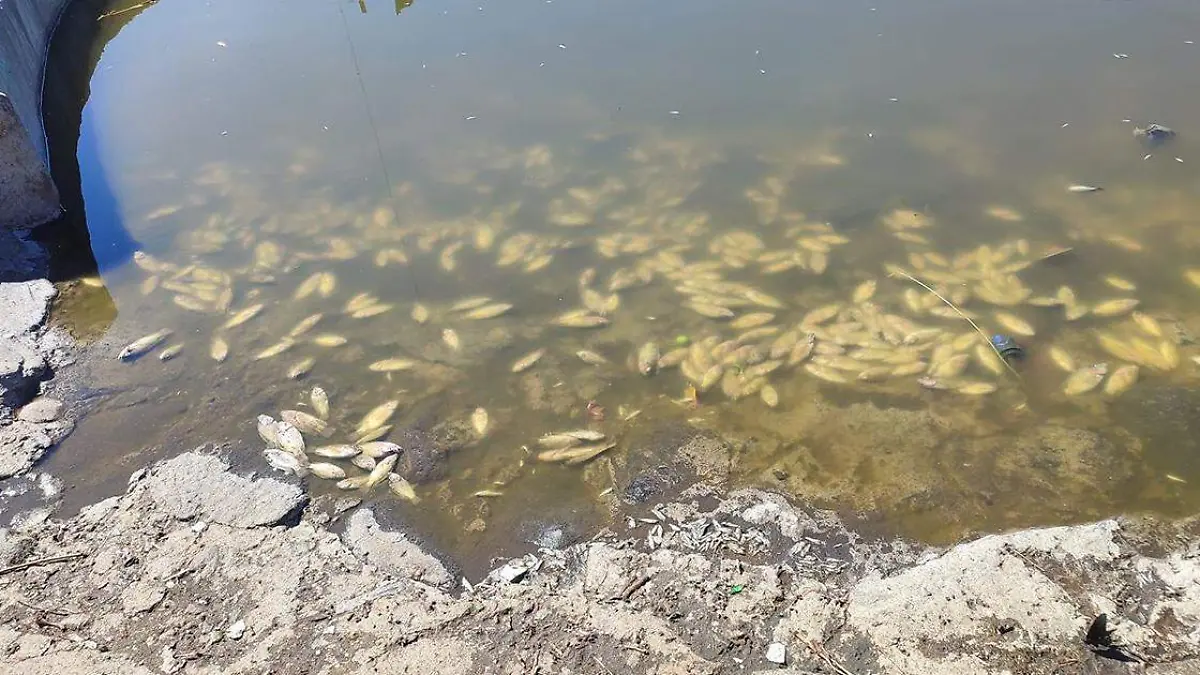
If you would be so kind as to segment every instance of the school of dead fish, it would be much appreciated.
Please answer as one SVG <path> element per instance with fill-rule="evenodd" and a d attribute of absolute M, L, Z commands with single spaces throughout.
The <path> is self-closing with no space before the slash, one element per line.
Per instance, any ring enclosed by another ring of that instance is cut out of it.
<path fill-rule="evenodd" d="M 627 369 L 646 377 L 678 377 L 684 404 L 705 405 L 754 397 L 770 409 L 786 408 L 790 381 L 807 377 L 838 387 L 897 387 L 979 397 L 1022 385 L 1012 369 L 966 319 L 988 334 L 1006 333 L 1026 341 L 1039 340 L 1048 329 L 1090 334 L 1086 348 L 1074 339 L 1070 351 L 1056 340 L 1038 347 L 1045 360 L 1063 370 L 1061 396 L 1119 396 L 1144 378 L 1177 370 L 1185 355 L 1172 321 L 1141 306 L 1135 283 L 1112 273 L 1101 276 L 1111 295 L 1087 297 L 1068 286 L 1036 288 L 1021 277 L 1057 250 L 1018 239 L 949 254 L 936 251 L 928 234 L 937 228 L 932 216 L 901 208 L 880 216 L 878 224 L 905 252 L 872 274 L 858 270 L 839 296 L 813 302 L 811 294 L 770 291 L 746 279 L 759 279 L 773 288 L 802 287 L 806 280 L 828 274 L 854 242 L 830 225 L 780 211 L 780 188 L 769 184 L 746 193 L 763 220 L 774 227 L 765 235 L 745 230 L 713 232 L 707 214 L 632 215 L 630 229 L 582 238 L 608 193 L 621 188 L 608 183 L 598 188 L 576 189 L 550 205 L 550 223 L 573 235 L 508 231 L 505 223 L 515 206 L 463 227 L 407 232 L 382 247 L 344 237 L 328 237 L 323 248 L 290 250 L 281 243 L 245 235 L 250 260 L 241 268 L 223 271 L 195 262 L 177 265 L 138 251 L 133 260 L 145 273 L 142 294 L 167 294 L 180 309 L 214 317 L 206 355 L 214 362 L 287 359 L 279 373 L 288 380 L 302 380 L 321 364 L 323 351 L 352 343 L 354 321 L 386 321 L 397 326 L 439 324 L 440 343 L 452 353 L 464 352 L 466 338 L 455 326 L 478 321 L 538 322 L 566 331 L 604 331 L 616 321 L 641 321 L 652 337 L 622 354 L 584 348 L 562 349 L 551 341 L 524 347 L 505 367 L 515 376 L 537 368 L 548 354 L 574 359 L 579 368 Z M 329 268 L 308 272 L 290 292 L 290 302 L 272 301 L 270 291 L 307 266 L 323 267 L 371 253 L 374 266 L 408 265 L 416 258 L 434 260 L 445 275 L 490 258 L 498 269 L 533 275 L 553 265 L 561 254 L 591 245 L 596 265 L 584 269 L 557 309 L 536 311 L 485 293 L 446 303 L 395 303 L 369 292 L 352 292 Z M 390 400 L 367 413 L 342 444 L 307 445 L 304 438 L 328 436 L 329 400 L 319 386 L 311 391 L 312 415 L 285 410 L 280 419 L 258 418 L 267 461 L 277 469 L 334 480 L 344 489 L 370 489 L 386 481 L 396 495 L 414 502 L 415 489 L 391 470 L 397 453 L 386 441 L 398 403 Z M 584 463 L 617 446 L 597 431 L 554 432 L 535 439 L 536 460 L 573 466 Z M 169 344 L 173 331 L 164 327 L 129 343 L 118 356 L 129 362 L 158 349 L 163 362 L 185 354 L 185 342 Z M 246 327 L 264 316 L 301 305 L 312 310 L 271 341 L 239 339 Z M 419 378 L 425 360 L 416 354 L 398 354 L 361 363 L 366 373 Z M 674 294 L 674 314 L 647 321 L 631 308 L 630 297 L 650 288 Z M 482 406 L 470 414 L 470 425 L 480 440 L 489 436 L 495 423 Z M 1010 209 L 990 207 L 992 217 L 1015 222 L 1022 217 Z M 381 229 L 396 228 L 390 217 L 376 212 L 372 224 Z M 1200 288 L 1200 268 L 1184 270 L 1184 280 Z M 501 494 L 490 487 L 481 496 Z"/>

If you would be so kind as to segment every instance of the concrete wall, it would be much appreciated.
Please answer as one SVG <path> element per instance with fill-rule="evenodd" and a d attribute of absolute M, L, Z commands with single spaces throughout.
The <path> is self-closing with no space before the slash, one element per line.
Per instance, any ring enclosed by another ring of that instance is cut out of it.
<path fill-rule="evenodd" d="M 69 0 L 0 0 L 0 92 L 7 96 L 0 98 L 0 229 L 21 229 L 39 225 L 60 214 L 58 196 L 48 172 L 46 144 L 41 115 L 41 96 L 47 49 L 52 32 L 63 9 Z"/>

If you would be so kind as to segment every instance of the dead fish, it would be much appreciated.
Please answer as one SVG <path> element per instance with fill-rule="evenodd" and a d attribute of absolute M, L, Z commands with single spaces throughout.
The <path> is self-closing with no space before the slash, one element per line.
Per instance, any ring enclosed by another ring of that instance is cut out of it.
<path fill-rule="evenodd" d="M 1136 291 L 1136 286 L 1132 281 L 1113 275 L 1108 275 L 1104 277 L 1104 282 L 1116 289 L 1129 292 Z"/>
<path fill-rule="evenodd" d="M 257 431 L 260 437 L 268 446 L 277 448 L 281 446 L 277 430 L 276 422 L 272 417 L 265 415 L 259 415 L 257 418 Z"/>
<path fill-rule="evenodd" d="M 1152 337 L 1161 338 L 1163 335 L 1162 327 L 1157 320 L 1141 312 L 1135 312 L 1130 316 L 1133 321 L 1143 332 Z"/>
<path fill-rule="evenodd" d="M 759 391 L 761 400 L 770 408 L 776 408 L 779 403 L 779 397 L 777 392 L 774 387 L 768 384 L 764 384 Z"/>
<path fill-rule="evenodd" d="M 254 360 L 261 360 L 277 356 L 290 348 L 294 345 L 294 341 L 290 338 L 284 338 L 278 342 L 262 350 L 253 356 Z"/>
<path fill-rule="evenodd" d="M 412 485 L 406 479 L 395 473 L 388 474 L 388 482 L 390 491 L 398 497 L 412 503 L 417 503 L 419 499 Z"/>
<path fill-rule="evenodd" d="M 163 362 L 173 359 L 181 353 L 184 345 L 180 343 L 165 348 L 158 356 L 159 360 Z"/>
<path fill-rule="evenodd" d="M 803 327 L 813 327 L 824 323 L 835 316 L 841 311 L 842 307 L 840 303 L 834 303 L 811 310 L 801 319 L 800 324 Z"/>
<path fill-rule="evenodd" d="M 1137 365 L 1128 364 L 1119 367 L 1113 371 L 1104 384 L 1104 394 L 1111 396 L 1118 396 L 1126 391 L 1134 385 L 1137 381 L 1139 373 L 1139 369 Z"/>
<path fill-rule="evenodd" d="M 472 494 L 473 497 L 482 498 L 490 498 L 501 497 L 505 494 L 503 492 L 491 489 L 478 490 Z"/>
<path fill-rule="evenodd" d="M 559 432 L 582 441 L 590 442 L 594 442 L 602 440 L 605 438 L 605 434 L 601 432 L 588 429 L 579 429 L 562 432 Z"/>
<path fill-rule="evenodd" d="M 279 421 L 275 423 L 276 434 L 280 449 L 290 453 L 302 459 L 305 458 L 305 445 L 303 437 L 300 431 L 293 425 L 285 421 Z"/>
<path fill-rule="evenodd" d="M 331 480 L 339 480 L 346 478 L 346 473 L 344 469 L 334 464 L 323 462 L 314 462 L 309 464 L 308 470 L 315 476 L 319 478 Z"/>
<path fill-rule="evenodd" d="M 546 351 L 544 348 L 539 348 L 525 355 L 512 364 L 510 371 L 514 373 L 519 373 L 529 369 L 539 361 L 544 355 Z"/>
<path fill-rule="evenodd" d="M 861 304 L 868 301 L 873 297 L 877 287 L 877 282 L 874 280 L 869 280 L 861 283 L 853 292 L 851 299 L 854 304 Z"/>
<path fill-rule="evenodd" d="M 723 306 L 695 301 L 693 300 L 684 304 L 684 306 L 707 318 L 720 319 L 732 318 L 735 314 L 731 309 Z"/>
<path fill-rule="evenodd" d="M 363 488 L 367 482 L 368 476 L 364 475 L 341 480 L 336 483 L 336 488 L 347 491 L 356 490 Z"/>
<path fill-rule="evenodd" d="M 974 351 L 975 359 L 981 366 L 990 372 L 995 375 L 1004 375 L 1005 366 L 1000 356 L 998 356 L 993 348 L 988 345 L 980 343 L 975 345 Z"/>
<path fill-rule="evenodd" d="M 717 382 L 721 381 L 725 370 L 723 364 L 715 364 L 706 370 L 702 375 L 697 387 L 702 392 L 706 392 L 712 388 Z"/>
<path fill-rule="evenodd" d="M 588 313 L 587 310 L 573 310 L 555 317 L 552 321 L 553 324 L 564 327 L 583 328 L 600 327 L 609 324 L 609 318 Z"/>
<path fill-rule="evenodd" d="M 317 291 L 321 281 L 322 273 L 317 272 L 313 274 L 304 280 L 297 288 L 293 295 L 293 300 L 303 300 Z"/>
<path fill-rule="evenodd" d="M 933 390 L 944 390 L 949 389 L 949 385 L 936 378 L 929 376 L 925 376 L 917 379 L 917 383 L 923 388 Z"/>
<path fill-rule="evenodd" d="M 359 454 L 360 450 L 353 445 L 347 444 L 333 444 L 314 448 L 311 452 L 315 455 L 332 459 L 348 459 Z"/>
<path fill-rule="evenodd" d="M 993 393 L 998 389 L 997 385 L 989 382 L 975 381 L 963 381 L 953 385 L 953 390 L 959 393 L 967 395 L 985 395 Z"/>
<path fill-rule="evenodd" d="M 227 330 L 241 325 L 254 318 L 260 313 L 264 306 L 261 302 L 247 307 L 237 312 L 233 315 L 222 325 L 222 329 Z"/>
<path fill-rule="evenodd" d="M 838 371 L 812 362 L 804 364 L 804 369 L 812 375 L 827 382 L 844 384 L 849 381 L 845 375 Z"/>
<path fill-rule="evenodd" d="M 563 463 L 569 465 L 575 465 L 583 463 L 616 446 L 616 442 L 609 442 L 555 450 L 546 450 L 537 455 L 538 461 Z"/>
<path fill-rule="evenodd" d="M 333 334 L 323 334 L 315 336 L 312 340 L 312 343 L 318 346 L 325 347 L 336 347 L 344 345 L 349 341 L 344 336 Z"/>
<path fill-rule="evenodd" d="M 360 452 L 360 453 L 350 459 L 350 463 L 356 467 L 368 472 L 374 469 L 377 465 L 376 459 Z"/>
<path fill-rule="evenodd" d="M 365 415 L 357 426 L 357 430 L 360 432 L 377 428 L 388 422 L 399 406 L 399 400 L 389 400 L 377 406 L 371 410 Z"/>
<path fill-rule="evenodd" d="M 406 370 L 410 370 L 416 365 L 416 361 L 410 359 L 397 357 L 376 361 L 368 365 L 368 370 L 374 372 L 393 372 Z"/>
<path fill-rule="evenodd" d="M 403 450 L 398 444 L 385 441 L 371 441 L 357 444 L 363 454 L 377 460 L 391 454 L 398 454 Z"/>
<path fill-rule="evenodd" d="M 410 314 L 412 319 L 418 323 L 423 324 L 427 322 L 430 316 L 428 308 L 420 303 L 415 303 Z"/>
<path fill-rule="evenodd" d="M 775 309 L 780 309 L 784 307 L 784 303 L 775 297 L 753 288 L 746 288 L 741 295 L 754 304 Z"/>
<path fill-rule="evenodd" d="M 175 295 L 172 299 L 174 304 L 184 309 L 197 312 L 208 312 L 212 309 L 207 302 L 199 298 L 188 295 Z"/>
<path fill-rule="evenodd" d="M 636 360 L 638 372 L 644 375 L 651 375 L 658 369 L 658 362 L 661 356 L 660 350 L 655 342 L 651 341 L 646 343 L 639 348 L 636 356 Z"/>
<path fill-rule="evenodd" d="M 576 446 L 580 444 L 581 440 L 568 434 L 562 433 L 546 434 L 538 439 L 538 444 L 543 447 L 553 450 L 562 449 Z"/>
<path fill-rule="evenodd" d="M 607 364 L 608 360 L 598 353 L 590 350 L 579 350 L 574 353 L 579 359 L 590 365 L 598 366 Z"/>
<path fill-rule="evenodd" d="M 307 357 L 292 365 L 286 372 L 286 377 L 292 380 L 296 380 L 305 376 L 311 371 L 315 364 L 315 359 L 311 357 Z"/>
<path fill-rule="evenodd" d="M 939 363 L 935 363 L 930 371 L 931 376 L 937 379 L 951 379 L 959 376 L 964 372 L 969 362 L 968 354 L 957 354 Z"/>
<path fill-rule="evenodd" d="M 1073 193 L 1089 193 L 1103 190 L 1103 188 L 1084 184 L 1072 184 L 1067 187 L 1067 191 Z"/>
<path fill-rule="evenodd" d="M 474 410 L 471 416 L 471 421 L 472 427 L 478 436 L 482 437 L 486 435 L 489 427 L 489 415 L 485 408 L 479 407 Z"/>
<path fill-rule="evenodd" d="M 307 317 L 299 322 L 287 333 L 288 337 L 297 337 L 307 332 L 317 324 L 324 317 L 320 312 Z"/>
<path fill-rule="evenodd" d="M 395 465 L 398 459 L 398 455 L 392 454 L 378 461 L 375 467 L 370 471 L 364 484 L 364 488 L 373 488 L 388 477 Z"/>
<path fill-rule="evenodd" d="M 450 311 L 457 312 L 472 310 L 478 308 L 491 302 L 491 298 L 486 296 L 473 296 L 458 301 L 450 306 Z"/>
<path fill-rule="evenodd" d="M 276 448 L 265 448 L 263 453 L 268 465 L 275 469 L 283 472 L 301 476 L 305 473 L 304 465 L 298 457 L 292 454 Z"/>
<path fill-rule="evenodd" d="M 1095 316 L 1102 317 L 1113 317 L 1122 315 L 1128 313 L 1138 306 L 1139 302 L 1136 298 L 1120 298 L 1101 302 L 1093 306 L 1091 311 Z"/>
<path fill-rule="evenodd" d="M 461 344 L 458 333 L 453 328 L 445 328 L 442 332 L 442 339 L 446 346 L 453 351 L 459 351 Z"/>
<path fill-rule="evenodd" d="M 319 418 L 310 414 L 301 411 L 293 410 L 284 410 L 280 412 L 282 420 L 292 425 L 304 433 L 312 435 L 329 436 L 329 431 L 328 424 Z"/>
<path fill-rule="evenodd" d="M 815 348 L 816 342 L 816 334 L 810 332 L 793 348 L 787 359 L 787 365 L 792 366 L 797 365 L 809 358 Z"/>
<path fill-rule="evenodd" d="M 1063 393 L 1070 396 L 1082 394 L 1092 391 L 1101 383 L 1108 371 L 1108 363 L 1101 362 L 1077 370 L 1068 377 L 1063 386 Z"/>
<path fill-rule="evenodd" d="M 351 318 L 358 319 L 368 318 L 380 315 L 389 311 L 393 308 L 393 305 L 384 303 L 382 304 L 376 304 L 353 311 L 350 315 Z"/>
<path fill-rule="evenodd" d="M 319 386 L 314 386 L 310 393 L 310 401 L 317 416 L 323 420 L 327 420 L 329 413 L 329 403 L 327 394 L 323 388 Z"/>
<path fill-rule="evenodd" d="M 123 360 L 130 360 L 140 356 L 152 350 L 163 342 L 172 335 L 172 331 L 168 329 L 164 329 L 144 336 L 126 345 L 118 354 L 118 359 Z"/>
<path fill-rule="evenodd" d="M 485 305 L 472 310 L 464 314 L 464 318 L 471 320 L 483 320 L 497 317 L 509 311 L 514 306 L 508 303 L 495 303 L 493 304 Z"/>
<path fill-rule="evenodd" d="M 357 435 L 354 442 L 357 445 L 369 442 L 375 441 L 387 435 L 392 430 L 393 425 L 389 424 L 385 424 L 373 428 L 361 430 L 356 430 Z"/>
<path fill-rule="evenodd" d="M 222 362 L 228 357 L 229 350 L 229 346 L 226 340 L 220 336 L 214 336 L 210 346 L 209 356 L 215 361 Z"/>
<path fill-rule="evenodd" d="M 771 322 L 775 317 L 775 313 L 759 312 L 744 315 L 737 318 L 730 322 L 730 327 L 736 330 L 745 330 L 755 328 Z"/>
<path fill-rule="evenodd" d="M 1019 336 L 1030 337 L 1034 336 L 1036 332 L 1033 326 L 1019 317 L 1005 312 L 997 312 L 994 316 L 997 323 L 1007 330 Z"/>

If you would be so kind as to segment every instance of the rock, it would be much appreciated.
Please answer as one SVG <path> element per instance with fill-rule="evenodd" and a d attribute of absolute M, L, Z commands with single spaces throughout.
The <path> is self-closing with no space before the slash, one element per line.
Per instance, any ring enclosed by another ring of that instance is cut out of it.
<path fill-rule="evenodd" d="M 160 510 L 179 520 L 201 518 L 227 526 L 244 528 L 276 524 L 301 509 L 307 502 L 307 496 L 298 486 L 269 478 L 249 479 L 229 473 L 227 464 L 215 456 L 189 452 L 154 466 L 144 479 L 135 484 L 133 491 L 144 491 Z"/>
<path fill-rule="evenodd" d="M 41 137 L 43 132 L 40 126 L 32 134 L 27 131 L 18 113 L 17 104 L 5 93 L 0 95 L 0 225 L 5 229 L 27 229 L 46 223 L 62 213 L 56 187 L 32 140 L 33 135 Z M 5 90 L 20 96 L 24 87 L 19 85 L 13 88 L 14 80 L 22 80 L 18 68 L 6 43 L 5 64 Z M 17 25 L 31 26 L 39 21 L 30 18 L 31 10 L 23 8 L 5 8 Z M 6 42 L 27 45 L 30 38 L 25 33 L 6 33 Z M 47 40 L 50 33 L 47 27 L 40 40 Z M 34 51 L 39 49 L 25 46 L 18 48 Z M 49 20 L 48 25 L 53 26 L 55 20 Z M 36 88 L 33 93 L 36 106 Z"/>
<path fill-rule="evenodd" d="M 47 364 L 45 359 L 28 339 L 23 337 L 0 336 L 0 407 L 17 407 L 29 399 L 36 390 L 36 385 L 47 372 Z M 0 320 L 0 329 L 4 324 Z"/>
<path fill-rule="evenodd" d="M 419 484 L 437 480 L 445 476 L 447 469 L 445 460 L 447 453 L 433 435 L 415 428 L 410 427 L 396 430 L 387 439 L 398 444 L 402 449 L 394 471 L 413 484 Z"/>
<path fill-rule="evenodd" d="M 766 652 L 766 659 L 772 663 L 782 665 L 786 664 L 786 649 L 785 645 L 779 642 L 773 642 L 768 645 Z"/>
<path fill-rule="evenodd" d="M 238 620 L 229 626 L 226 630 L 226 634 L 230 639 L 237 640 L 241 639 L 245 635 L 246 625 L 243 620 Z"/>
<path fill-rule="evenodd" d="M 443 588 L 453 587 L 454 580 L 444 566 L 435 558 L 424 551 L 403 533 L 383 530 L 370 509 L 357 510 L 349 519 L 342 539 L 350 549 L 369 563 L 387 574 L 415 580 Z"/>
<path fill-rule="evenodd" d="M 28 470 L 44 455 L 45 451 L 59 441 L 69 432 L 71 425 L 62 423 L 50 424 L 37 424 L 19 420 L 0 427 L 0 478 L 6 478 L 23 473 Z"/>
<path fill-rule="evenodd" d="M 56 399 L 48 397 L 40 397 L 23 406 L 18 413 L 18 419 L 29 422 L 40 423 L 46 423 L 55 421 L 60 417 L 63 411 L 63 403 Z"/>
<path fill-rule="evenodd" d="M 38 279 L 33 281 L 0 283 L 0 336 L 23 337 L 43 325 L 48 315 L 51 300 L 55 297 L 56 291 L 52 283 L 45 279 Z"/>

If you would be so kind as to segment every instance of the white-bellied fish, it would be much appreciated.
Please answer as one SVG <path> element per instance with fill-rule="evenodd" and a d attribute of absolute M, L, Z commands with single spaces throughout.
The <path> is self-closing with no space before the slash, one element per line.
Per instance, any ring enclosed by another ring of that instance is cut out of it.
<path fill-rule="evenodd" d="M 168 329 L 164 329 L 144 336 L 126 345 L 118 354 L 118 359 L 123 360 L 130 360 L 145 354 L 161 344 L 172 335 L 172 331 Z"/>

